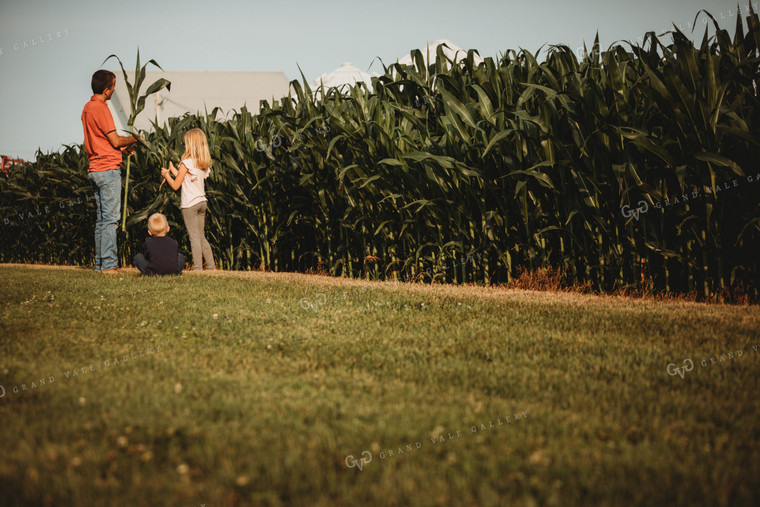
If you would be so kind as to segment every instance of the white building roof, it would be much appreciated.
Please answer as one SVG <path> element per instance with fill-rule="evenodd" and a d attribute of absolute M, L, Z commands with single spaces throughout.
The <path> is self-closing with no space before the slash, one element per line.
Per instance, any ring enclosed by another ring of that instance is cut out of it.
<path fill-rule="evenodd" d="M 156 79 L 165 78 L 171 82 L 171 91 L 164 89 L 146 98 L 144 110 L 136 117 L 135 127 L 140 130 L 151 130 L 151 120 L 163 125 L 169 117 L 181 116 L 186 113 L 210 112 L 216 107 L 220 107 L 225 115 L 246 105 L 251 112 L 258 112 L 260 100 L 267 100 L 271 103 L 288 94 L 289 82 L 283 72 L 206 71 L 168 71 L 152 70 L 147 72 L 141 90 L 142 94 Z M 117 77 L 116 91 L 109 102 L 117 129 L 127 129 L 127 122 L 130 112 L 128 93 L 121 70 L 113 70 Z M 130 82 L 134 82 L 134 71 L 126 71 Z"/>
<path fill-rule="evenodd" d="M 372 84 L 371 80 L 373 76 L 379 76 L 375 72 L 371 75 L 354 66 L 350 63 L 343 63 L 340 67 L 328 73 L 323 74 L 313 81 L 310 87 L 314 90 L 319 88 L 322 83 L 326 89 L 334 87 L 341 88 L 345 85 L 349 86 L 353 86 L 358 82 L 364 82 L 371 93 L 372 89 Z"/>
<path fill-rule="evenodd" d="M 449 47 L 442 47 L 445 56 L 453 61 L 460 61 L 466 59 L 468 51 L 461 48 L 449 40 L 442 39 L 429 42 L 426 47 L 420 50 L 426 66 L 435 64 L 437 57 L 437 46 L 444 44 Z M 403 65 L 415 65 L 410 53 L 397 61 Z M 476 65 L 484 61 L 482 58 L 476 54 L 474 56 L 474 62 Z M 428 64 L 428 51 L 430 57 L 430 61 Z"/>

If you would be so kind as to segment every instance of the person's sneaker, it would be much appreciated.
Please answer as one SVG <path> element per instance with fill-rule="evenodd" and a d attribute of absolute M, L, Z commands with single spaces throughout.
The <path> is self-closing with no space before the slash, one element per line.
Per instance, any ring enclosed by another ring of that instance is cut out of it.
<path fill-rule="evenodd" d="M 101 270 L 100 272 L 104 274 L 119 274 L 119 275 L 123 274 L 122 270 L 121 269 L 117 267 L 118 268 L 114 268 L 106 270 Z"/>

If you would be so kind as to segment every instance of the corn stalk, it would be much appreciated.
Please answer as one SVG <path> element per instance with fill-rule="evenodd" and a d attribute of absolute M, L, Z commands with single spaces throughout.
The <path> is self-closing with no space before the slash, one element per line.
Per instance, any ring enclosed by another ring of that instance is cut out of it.
<path fill-rule="evenodd" d="M 412 51 L 414 65 L 391 64 L 373 83 L 373 92 L 361 83 L 344 92 L 321 87 L 315 94 L 304 80 L 291 82 L 290 95 L 252 111 L 243 108 L 228 120 L 217 121 L 217 112 L 172 118 L 143 137 L 155 148 L 135 152 L 133 168 L 139 181 L 131 192 L 136 211 L 125 224 L 129 231 L 152 211 L 163 210 L 172 224 L 181 222 L 174 193 L 161 193 L 152 176 L 157 165 L 181 152 L 180 132 L 196 126 L 207 134 L 215 169 L 208 183 L 209 213 L 208 239 L 226 269 L 325 270 L 334 275 L 479 283 L 503 283 L 527 270 L 561 269 L 566 283 L 586 283 L 600 290 L 643 288 L 710 294 L 742 283 L 749 294 L 760 297 L 760 217 L 758 160 L 760 156 L 760 102 L 757 97 L 759 23 L 751 11 L 746 32 L 739 19 L 733 37 L 717 25 L 696 45 L 677 29 L 666 36 L 647 34 L 642 45 L 623 43 L 602 50 L 597 39 L 581 58 L 565 45 L 551 46 L 542 62 L 531 51 L 510 51 L 476 65 L 474 50 L 458 62 L 448 61 L 439 50 L 436 63 L 427 67 L 421 51 Z M 77 146 L 59 155 L 40 155 L 34 167 L 0 183 L 10 225 L 2 230 L 1 260 L 41 255 L 23 244 L 36 245 L 52 231 L 25 227 L 10 211 L 27 208 L 31 199 L 58 199 L 60 191 L 45 184 L 36 189 L 37 173 L 65 181 L 68 170 L 81 162 Z M 62 216 L 58 223 L 63 230 L 77 231 L 80 226 Z M 50 256 L 58 262 L 75 262 L 52 246 Z M 140 243 L 126 241 L 125 256 L 131 256 Z M 72 190 L 86 192 L 85 180 Z M 85 241 L 85 231 L 70 242 Z"/>
<path fill-rule="evenodd" d="M 138 114 L 144 109 L 146 98 L 164 88 L 170 90 L 171 84 L 168 80 L 161 78 L 152 83 L 143 95 L 140 95 L 140 90 L 145 79 L 146 69 L 150 63 L 162 70 L 159 64 L 153 59 L 141 67 L 140 64 L 140 54 L 138 49 L 136 58 L 135 77 L 134 83 L 130 83 L 122 62 L 117 55 L 113 54 L 106 58 L 102 65 L 111 58 L 116 58 L 121 68 L 125 84 L 127 86 L 130 103 L 130 115 L 127 122 L 130 135 L 134 134 L 134 122 Z M 127 156 L 126 173 L 124 188 L 124 202 L 122 224 L 122 231 L 126 231 L 126 221 L 128 206 L 128 195 L 130 176 L 130 165 L 132 153 Z"/>

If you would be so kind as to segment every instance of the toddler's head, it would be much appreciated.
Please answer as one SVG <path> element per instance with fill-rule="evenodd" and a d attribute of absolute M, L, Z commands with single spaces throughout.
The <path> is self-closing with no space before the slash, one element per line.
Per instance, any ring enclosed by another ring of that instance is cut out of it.
<path fill-rule="evenodd" d="M 155 213 L 149 217 L 148 222 L 148 227 L 149 233 L 153 236 L 165 236 L 169 229 L 168 221 L 164 214 L 159 213 Z"/>

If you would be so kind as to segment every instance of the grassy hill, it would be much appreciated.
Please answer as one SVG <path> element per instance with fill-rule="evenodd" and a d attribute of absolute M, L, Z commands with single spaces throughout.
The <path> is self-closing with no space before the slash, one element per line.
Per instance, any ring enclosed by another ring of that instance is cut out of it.
<path fill-rule="evenodd" d="M 760 313 L 757 306 L 730 306 L 486 288 L 381 283 L 303 275 L 250 272 L 187 273 L 179 278 L 140 278 L 133 269 L 113 278 L 76 268 L 0 265 L 0 456 L 0 505 L 19 505 L 531 505 L 748 505 L 760 502 L 760 400 Z"/>

